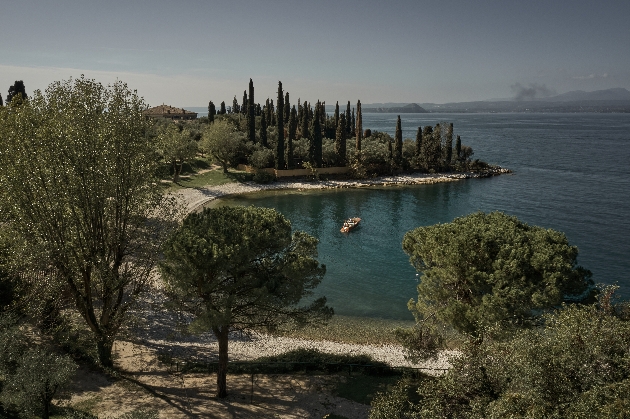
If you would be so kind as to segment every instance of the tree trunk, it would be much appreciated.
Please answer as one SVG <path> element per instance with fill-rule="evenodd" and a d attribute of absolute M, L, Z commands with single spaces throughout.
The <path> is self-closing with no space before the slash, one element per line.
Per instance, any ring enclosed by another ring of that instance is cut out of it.
<path fill-rule="evenodd" d="M 99 361 L 103 367 L 113 368 L 113 361 L 112 354 L 113 342 L 108 339 L 99 337 L 97 340 L 97 349 Z"/>
<path fill-rule="evenodd" d="M 228 326 L 221 327 L 216 327 L 212 329 L 217 338 L 219 346 L 219 362 L 217 376 L 217 398 L 225 398 L 227 395 L 227 385 L 226 381 L 228 364 Z"/>
<path fill-rule="evenodd" d="M 179 181 L 179 172 L 178 165 L 176 161 L 173 161 L 173 181 L 174 183 L 178 183 Z"/>

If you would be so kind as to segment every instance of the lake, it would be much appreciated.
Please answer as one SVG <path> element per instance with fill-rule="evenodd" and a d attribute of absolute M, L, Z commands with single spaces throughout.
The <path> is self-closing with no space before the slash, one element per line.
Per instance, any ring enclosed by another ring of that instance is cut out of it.
<path fill-rule="evenodd" d="M 265 192 L 222 199 L 223 203 L 231 205 L 256 205 L 275 208 L 291 220 L 294 228 L 306 231 L 319 239 L 319 260 L 327 266 L 327 273 L 316 294 L 325 295 L 337 314 L 394 319 L 411 319 L 405 303 L 416 296 L 417 277 L 401 247 L 402 237 L 408 231 L 419 226 L 450 222 L 455 218 L 477 211 L 503 211 L 528 223 L 565 232 L 571 244 L 579 247 L 579 263 L 592 271 L 595 282 L 621 285 L 620 295 L 630 299 L 630 129 L 630 114 L 402 114 L 403 138 L 414 138 L 418 126 L 433 125 L 442 121 L 454 123 L 454 134 L 462 137 L 462 143 L 473 148 L 475 158 L 512 169 L 515 174 L 431 185 L 297 192 Z M 395 134 L 396 114 L 363 114 L 363 127 Z M 351 215 L 363 218 L 359 227 L 346 236 L 338 231 L 343 220 Z"/>

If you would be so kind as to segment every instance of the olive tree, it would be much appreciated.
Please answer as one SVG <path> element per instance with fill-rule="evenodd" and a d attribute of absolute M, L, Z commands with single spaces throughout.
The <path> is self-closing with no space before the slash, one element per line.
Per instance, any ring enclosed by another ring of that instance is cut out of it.
<path fill-rule="evenodd" d="M 245 141 L 245 137 L 244 133 L 238 130 L 236 126 L 226 119 L 223 119 L 214 121 L 214 124 L 210 125 L 204 130 L 202 140 L 202 148 L 207 152 L 221 164 L 224 173 L 228 173 L 228 167 L 235 164 L 237 159 L 243 152 Z"/>
<path fill-rule="evenodd" d="M 526 224 L 513 217 L 497 212 L 487 214 L 479 212 L 455 220 L 450 223 L 421 227 L 406 233 L 402 243 L 403 250 L 409 255 L 412 265 L 422 273 L 418 287 L 418 300 L 409 302 L 408 306 L 420 323 L 430 317 L 453 327 L 460 332 L 478 335 L 483 326 L 496 325 L 520 327 L 529 325 L 535 314 L 558 306 L 567 299 L 583 300 L 589 296 L 589 290 L 592 285 L 589 271 L 577 265 L 578 248 L 570 245 L 565 235 L 560 232 Z"/>
<path fill-rule="evenodd" d="M 326 269 L 317 260 L 317 239 L 301 231 L 292 232 L 291 224 L 284 216 L 272 209 L 252 207 L 219 207 L 188 215 L 181 226 L 164 244 L 164 260 L 161 264 L 161 271 L 169 292 L 179 307 L 195 317 L 189 328 L 194 331 L 212 331 L 219 343 L 219 367 L 217 377 L 217 397 L 227 396 L 226 376 L 227 372 L 229 331 L 236 329 L 273 329 L 282 324 L 293 323 L 299 326 L 326 320 L 332 315 L 332 309 L 326 306 L 326 298 L 318 298 L 305 305 L 299 304 L 302 298 L 309 295 L 320 282 Z"/>
<path fill-rule="evenodd" d="M 171 123 L 162 126 L 157 137 L 157 149 L 164 160 L 172 166 L 173 174 L 173 182 L 177 183 L 184 163 L 195 157 L 197 152 L 197 143 L 189 130 L 182 128 L 179 124 Z"/>
<path fill-rule="evenodd" d="M 0 135 L 4 144 L 0 149 L 0 165 L 4 168 L 0 174 L 0 219 L 6 221 L 32 244 L 31 248 L 64 285 L 77 310 L 93 334 L 100 362 L 106 366 L 112 366 L 112 342 L 126 319 L 126 314 L 144 288 L 158 255 L 160 237 L 168 224 L 162 221 L 165 211 L 172 207 L 162 204 L 165 199 L 155 176 L 156 168 L 154 148 L 147 134 L 151 122 L 142 114 L 146 107 L 142 99 L 120 82 L 106 87 L 95 81 L 82 78 L 52 83 L 44 93 L 36 91 L 31 98 L 18 107 L 3 107 L 0 111 Z"/>

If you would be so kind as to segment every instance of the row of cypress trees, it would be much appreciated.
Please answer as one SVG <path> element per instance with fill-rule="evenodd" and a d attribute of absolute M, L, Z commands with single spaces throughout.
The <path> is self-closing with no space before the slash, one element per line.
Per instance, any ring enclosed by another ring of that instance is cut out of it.
<path fill-rule="evenodd" d="M 239 113 L 247 116 L 246 133 L 248 141 L 266 148 L 270 147 L 267 132 L 268 127 L 276 127 L 277 135 L 274 151 L 275 169 L 292 169 L 296 167 L 293 161 L 294 141 L 304 138 L 309 142 L 308 159 L 312 166 L 317 168 L 323 165 L 323 138 L 333 138 L 337 164 L 343 166 L 347 165 L 347 140 L 354 137 L 355 141 L 355 158 L 360 164 L 363 142 L 373 134 L 369 129 L 364 131 L 363 126 L 361 101 L 357 101 L 356 110 L 348 100 L 345 111 L 341 111 L 337 101 L 333 115 L 327 115 L 324 102 L 317 101 L 314 105 L 298 98 L 297 105 L 291 106 L 289 92 L 285 92 L 279 80 L 276 101 L 268 97 L 262 106 L 255 102 L 253 80 L 249 80 L 249 91 L 244 91 L 241 105 L 234 99 L 231 113 Z M 389 140 L 387 145 L 389 158 L 392 167 L 399 169 L 416 169 L 428 171 L 451 170 L 462 157 L 468 158 L 473 152 L 468 148 L 463 150 L 459 135 L 453 150 L 453 123 L 418 128 L 412 153 L 403 153 L 403 144 L 401 120 L 398 115 L 395 135 L 393 141 Z M 210 101 L 208 118 L 211 123 L 216 113 L 215 105 Z M 222 103 L 220 113 L 226 113 L 224 101 Z M 259 122 L 257 131 L 257 117 Z"/>

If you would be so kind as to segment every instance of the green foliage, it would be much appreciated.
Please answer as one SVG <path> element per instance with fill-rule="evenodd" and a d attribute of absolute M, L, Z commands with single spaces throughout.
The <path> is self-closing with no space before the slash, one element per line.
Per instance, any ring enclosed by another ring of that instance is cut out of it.
<path fill-rule="evenodd" d="M 50 404 L 58 389 L 67 384 L 74 374 L 77 366 L 69 357 L 56 355 L 39 348 L 31 348 L 20 357 L 19 364 L 14 374 L 8 376 L 4 383 L 0 397 L 3 404 L 15 406 L 18 410 L 31 413 L 41 414 L 43 418 L 48 418 L 50 413 Z"/>
<path fill-rule="evenodd" d="M 258 329 L 273 330 L 285 322 L 303 325 L 325 321 L 332 315 L 332 309 L 326 306 L 326 298 L 319 298 L 306 305 L 300 305 L 301 298 L 310 295 L 325 274 L 325 268 L 315 258 L 317 254 L 317 240 L 302 231 L 292 232 L 290 222 L 275 210 L 255 207 L 218 207 L 191 214 L 185 218 L 182 225 L 165 243 L 161 271 L 167 285 L 167 290 L 178 307 L 195 317 L 189 328 L 193 331 L 212 330 L 219 342 L 219 371 L 217 375 L 218 397 L 227 396 L 226 380 L 228 349 L 228 334 L 231 329 Z"/>
<path fill-rule="evenodd" d="M 172 166 L 173 178 L 173 182 L 178 182 L 182 167 L 185 162 L 194 158 L 197 152 L 198 147 L 191 131 L 187 129 L 183 129 L 180 125 L 172 122 L 162 126 L 156 140 L 156 145 L 158 152 L 162 158 Z"/>
<path fill-rule="evenodd" d="M 513 217 L 497 212 L 488 214 L 477 213 L 456 219 L 450 223 L 418 228 L 405 234 L 402 245 L 412 264 L 422 274 L 418 288 L 418 300 L 408 303 L 419 323 L 432 316 L 440 322 L 450 325 L 461 332 L 479 335 L 484 328 L 498 324 L 504 327 L 525 327 L 531 325 L 536 313 L 559 306 L 568 297 L 578 300 L 586 298 L 591 285 L 590 272 L 576 265 L 578 250 L 575 246 L 570 246 L 565 235 L 556 231 L 526 224 Z"/>
<path fill-rule="evenodd" d="M 215 158 L 221 165 L 225 174 L 230 166 L 235 166 L 238 162 L 238 158 L 244 153 L 245 145 L 245 135 L 234 126 L 231 122 L 224 120 L 216 120 L 213 124 L 209 125 L 203 132 L 202 147 L 205 151 Z"/>
<path fill-rule="evenodd" d="M 92 331 L 102 364 L 111 366 L 111 344 L 125 320 L 125 314 L 143 288 L 158 254 L 158 242 L 167 224 L 148 221 L 153 217 L 165 215 L 173 206 L 162 205 L 166 201 L 155 176 L 156 162 L 153 145 L 147 135 L 152 122 L 144 116 L 144 102 L 121 81 L 107 87 L 83 78 L 51 84 L 44 94 L 38 91 L 19 107 L 2 108 L 0 163 L 4 168 L 0 177 L 0 219 L 11 220 L 12 225 L 28 242 L 36 259 L 50 269 L 54 283 L 63 283 L 72 297 L 77 309 Z"/>

